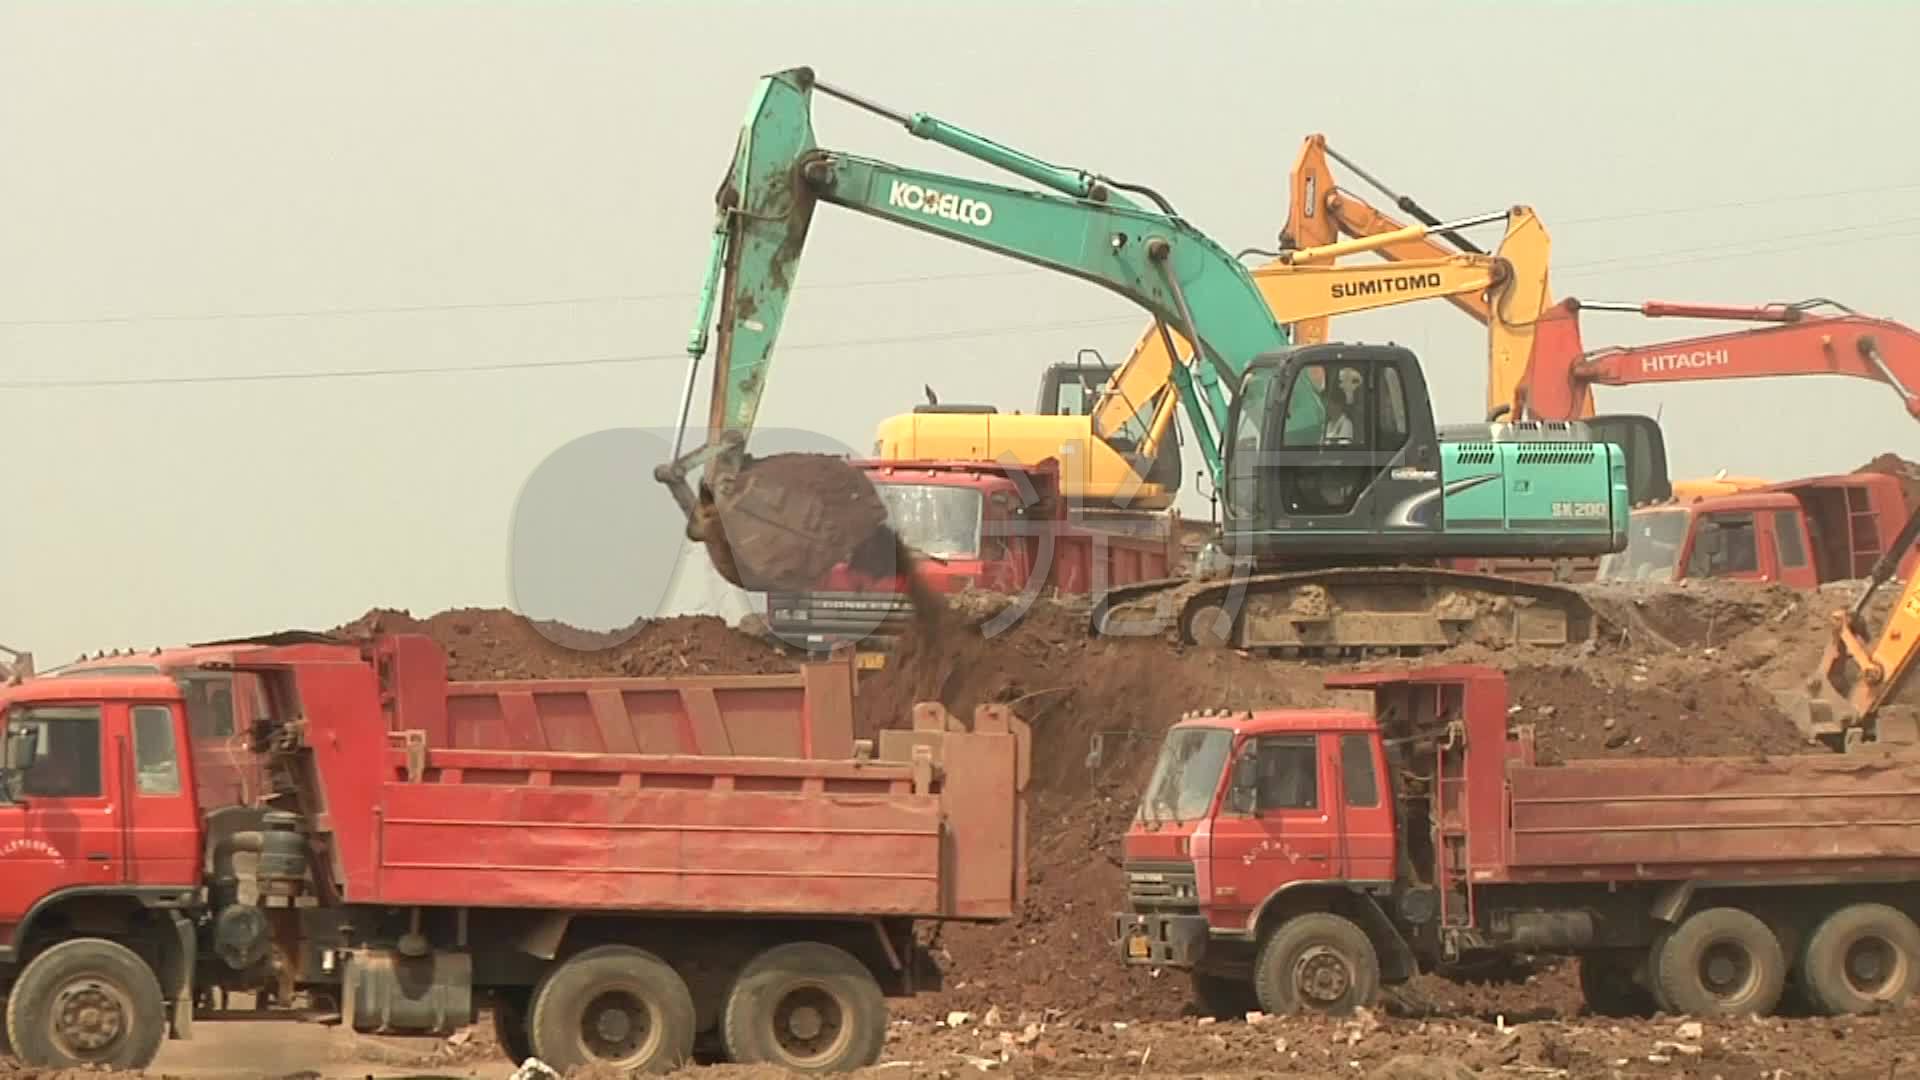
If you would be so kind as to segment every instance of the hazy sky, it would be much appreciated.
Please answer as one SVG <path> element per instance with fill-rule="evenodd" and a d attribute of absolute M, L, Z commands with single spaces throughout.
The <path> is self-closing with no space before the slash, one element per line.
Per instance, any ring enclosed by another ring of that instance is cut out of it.
<path fill-rule="evenodd" d="M 1150 184 L 1228 248 L 1270 244 L 1285 215 L 1285 170 L 1312 131 L 1447 217 L 1532 204 L 1553 232 L 1556 295 L 1755 303 L 1824 295 L 1891 318 L 1920 321 L 1910 268 L 1920 233 L 1920 160 L 1910 73 L 1920 9 L 1896 4 L 1125 4 L 5 5 L 0 15 L 0 407 L 11 457 L 0 640 L 61 662 L 78 650 L 339 623 L 377 604 L 414 610 L 509 603 L 511 515 L 544 460 L 597 433 L 672 423 L 716 189 L 757 75 L 796 65 L 905 111 L 922 109 L 1051 159 Z M 1130 304 L 1098 289 L 829 207 L 818 213 L 761 423 L 813 427 L 856 448 L 931 382 L 944 397 L 1030 410 L 1039 367 L 1090 345 L 1119 360 L 1144 323 Z M 1886 387 L 1819 379 L 1603 392 L 1603 409 L 1661 411 L 1677 475 L 1727 469 L 1779 476 L 1851 468 L 1886 448 L 1915 452 L 1915 427 Z M 1484 331 L 1447 304 L 1429 304 L 1335 322 L 1336 336 L 1404 341 L 1424 356 L 1443 420 L 1475 418 L 1483 407 Z M 679 534 L 644 460 L 625 467 L 604 456 L 575 475 L 577 522 L 551 497 L 522 535 L 564 540 L 608 521 L 666 543 Z M 814 112 L 824 145 L 998 180 L 982 167 L 827 99 Z M 422 375 L 121 386 L 31 387 L 30 382 L 518 365 L 631 358 L 625 362 Z M 1587 344 L 1634 343 L 1709 327 L 1590 314 Z"/>

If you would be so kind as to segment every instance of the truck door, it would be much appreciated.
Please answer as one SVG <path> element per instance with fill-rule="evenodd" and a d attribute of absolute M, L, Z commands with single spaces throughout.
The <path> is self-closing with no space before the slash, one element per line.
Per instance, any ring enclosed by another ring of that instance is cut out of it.
<path fill-rule="evenodd" d="M 142 886 L 192 886 L 199 878 L 201 841 L 194 785 L 190 781 L 189 741 L 183 715 L 172 704 L 135 704 L 128 708 L 131 741 L 128 773 L 132 784 L 124 800 L 129 848 L 127 880 Z"/>
<path fill-rule="evenodd" d="M 1344 846 L 1338 837 L 1336 756 L 1331 735 L 1291 734 L 1262 735 L 1248 741 L 1241 754 L 1252 757 L 1254 781 L 1252 797 L 1236 808 L 1231 797 L 1214 824 L 1212 847 L 1213 893 L 1226 923 L 1251 916 L 1259 904 L 1276 890 L 1302 882 L 1336 880 L 1345 877 Z"/>
<path fill-rule="evenodd" d="M 1767 513 L 1767 539 L 1774 557 L 1766 561 L 1777 569 L 1777 581 L 1795 588 L 1811 589 L 1819 585 L 1819 578 L 1810 558 L 1811 540 L 1806 531 L 1806 520 L 1800 512 L 1793 510 L 1778 510 Z"/>
<path fill-rule="evenodd" d="M 1701 515 L 1698 519 L 1684 577 L 1705 578 L 1709 577 L 1756 581 L 1764 580 L 1761 558 L 1760 539 L 1754 513 L 1747 511 L 1728 511 Z"/>
<path fill-rule="evenodd" d="M 8 728 L 37 732 L 35 764 L 23 775 L 9 802 L 0 803 L 0 942 L 13 945 L 13 933 L 37 901 L 68 888 L 109 886 L 122 883 L 125 870 L 119 775 L 109 749 L 106 710 L 98 704 L 20 707 L 7 715 Z"/>
<path fill-rule="evenodd" d="M 1346 880 L 1389 882 L 1395 879 L 1398 847 L 1394 810 L 1386 798 L 1379 743 L 1371 734 L 1350 732 L 1338 735 L 1340 791 L 1339 816 L 1336 822 Z"/>

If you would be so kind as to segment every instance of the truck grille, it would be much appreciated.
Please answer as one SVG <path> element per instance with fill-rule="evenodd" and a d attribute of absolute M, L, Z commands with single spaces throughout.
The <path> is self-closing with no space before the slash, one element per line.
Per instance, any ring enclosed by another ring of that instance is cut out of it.
<path fill-rule="evenodd" d="M 1191 862 L 1157 862 L 1136 861 L 1125 864 L 1128 886 L 1129 909 L 1139 913 L 1198 909 L 1197 878 Z"/>

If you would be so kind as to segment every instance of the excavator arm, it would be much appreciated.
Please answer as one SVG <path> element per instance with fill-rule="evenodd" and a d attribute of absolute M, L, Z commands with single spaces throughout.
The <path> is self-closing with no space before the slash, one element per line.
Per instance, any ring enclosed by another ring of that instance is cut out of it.
<path fill-rule="evenodd" d="M 1916 651 L 1920 651 L 1920 574 L 1911 578 L 1887 614 L 1885 624 L 1875 636 L 1865 622 L 1875 593 L 1893 578 L 1920 537 L 1920 507 L 1915 507 L 1912 516 L 1896 539 L 1880 557 L 1861 596 L 1849 608 L 1834 612 L 1830 640 L 1804 695 L 1782 695 L 1784 703 L 1805 737 L 1844 749 L 1861 742 L 1910 743 L 1920 740 L 1920 732 L 1911 720 L 1896 726 L 1883 717 L 1882 709 L 1902 688 L 1914 665 Z"/>
<path fill-rule="evenodd" d="M 1405 262 L 1338 266 L 1331 264 L 1338 255 L 1375 249 L 1393 238 L 1373 237 L 1292 253 L 1251 270 L 1251 275 L 1273 316 L 1288 324 L 1441 297 L 1504 294 L 1513 282 L 1512 265 L 1504 256 L 1454 254 Z M 1169 392 L 1178 364 L 1174 356 L 1191 354 L 1191 346 L 1177 331 L 1162 335 L 1159 322 L 1149 326 L 1104 389 L 1092 413 L 1094 433 L 1107 439 L 1136 424 L 1147 432 L 1138 447 L 1138 456 L 1151 462 L 1171 429 L 1174 399 Z M 1528 224 L 1515 212 L 1513 219 L 1524 231 Z M 1400 232 L 1425 232 L 1418 225 Z"/>
<path fill-rule="evenodd" d="M 1305 249 L 1326 250 L 1342 237 L 1380 240 L 1371 250 L 1389 262 L 1407 262 L 1463 254 L 1486 254 L 1455 227 L 1448 226 L 1410 197 L 1400 194 L 1331 147 L 1323 134 L 1312 134 L 1305 140 L 1290 176 L 1289 218 L 1281 234 L 1283 254 L 1293 251 L 1297 263 Z M 1526 376 L 1538 320 L 1551 304 L 1548 270 L 1551 252 L 1551 237 L 1530 207 L 1514 207 L 1498 253 L 1511 267 L 1511 286 L 1497 294 L 1450 293 L 1445 299 L 1489 329 L 1487 415 L 1518 414 L 1517 389 Z M 1329 157 L 1392 200 L 1395 207 L 1418 223 L 1410 228 L 1338 184 Z M 1295 321 L 1288 327 L 1295 341 L 1303 345 L 1327 340 L 1327 315 Z M 1579 400 L 1570 418 L 1591 418 L 1597 413 L 1590 391 Z M 1333 256 L 1320 254 L 1314 260 L 1329 263 Z"/>
<path fill-rule="evenodd" d="M 1615 386 L 1806 375 L 1840 375 L 1885 383 L 1897 393 L 1909 414 L 1920 419 L 1920 333 L 1893 321 L 1865 316 L 1825 300 L 1747 308 L 1658 302 L 1635 304 L 1584 302 L 1568 298 L 1542 316 L 1529 371 L 1521 389 L 1525 416 L 1540 419 L 1568 419 L 1573 405 L 1595 385 Z M 1649 317 L 1677 317 L 1758 322 L 1765 326 L 1639 346 L 1588 351 L 1582 346 L 1578 318 L 1582 309 L 1634 312 Z M 1822 308 L 1834 308 L 1838 314 L 1815 314 Z"/>
<path fill-rule="evenodd" d="M 689 536 L 705 541 L 722 575 L 752 591 L 803 587 L 875 536 L 885 518 L 877 497 L 844 461 L 790 454 L 774 472 L 762 471 L 745 455 L 815 206 L 828 203 L 1085 280 L 1125 296 L 1199 345 L 1198 357 L 1170 373 L 1217 483 L 1225 485 L 1218 435 L 1226 430 L 1229 396 L 1251 360 L 1290 344 L 1249 273 L 1233 256 L 1177 216 L 1165 199 L 1146 188 L 1050 164 L 923 114 L 903 115 L 818 82 L 810 69 L 796 67 L 761 79 L 719 194 L 709 271 L 694 332 L 680 426 L 684 432 L 714 307 L 718 305 L 717 345 L 706 443 L 655 470 L 687 514 Z M 1021 189 L 897 165 L 818 147 L 810 121 L 815 89 L 899 123 L 911 133 L 1016 174 L 1048 190 Z M 687 479 L 694 469 L 702 470 L 698 493 Z"/>

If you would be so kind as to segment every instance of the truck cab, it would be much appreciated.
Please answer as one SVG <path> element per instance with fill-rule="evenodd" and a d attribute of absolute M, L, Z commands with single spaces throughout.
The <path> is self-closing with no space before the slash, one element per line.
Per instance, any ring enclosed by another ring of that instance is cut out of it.
<path fill-rule="evenodd" d="M 249 805 L 264 795 L 267 783 L 263 758 L 250 747 L 251 734 L 270 714 L 263 683 L 255 673 L 208 666 L 264 646 L 258 643 L 234 642 L 154 650 L 144 653 L 128 650 L 87 657 L 43 674 L 46 678 L 75 679 L 122 675 L 169 675 L 178 681 L 189 719 L 189 738 L 198 798 L 204 807 Z"/>
<path fill-rule="evenodd" d="M 1231 945 L 1249 946 L 1273 899 L 1303 887 L 1364 882 L 1390 887 L 1394 879 L 1396 824 L 1377 721 L 1367 712 L 1333 709 L 1190 712 L 1169 730 L 1123 846 L 1129 910 L 1148 917 L 1148 932 L 1126 936 L 1129 959 L 1189 966 L 1206 956 L 1208 970 L 1246 965 L 1252 958 Z M 1211 939 L 1229 947 L 1207 948 Z"/>
<path fill-rule="evenodd" d="M 768 627 L 774 639 L 809 652 L 823 652 L 842 642 L 881 641 L 899 632 L 913 617 L 912 584 L 941 596 L 974 589 L 1011 596 L 1050 594 L 1085 595 L 1104 587 L 1168 574 L 1178 557 L 1177 516 L 1163 511 L 1133 513 L 1070 506 L 1061 496 L 1057 463 L 1050 460 L 1032 468 L 987 461 L 887 461 L 860 462 L 887 507 L 890 526 L 917 560 L 912 583 L 887 560 L 892 572 L 873 572 L 844 562 L 832 568 L 814 590 L 768 594 Z M 860 661 L 869 667 L 884 665 L 883 653 L 864 652 Z"/>
<path fill-rule="evenodd" d="M 1829 582 L 1867 578 L 1909 515 L 1897 478 L 1876 474 L 1842 474 L 1785 482 L 1725 494 L 1638 508 L 1630 516 L 1627 550 L 1602 558 L 1597 576 L 1601 581 L 1662 583 L 1707 578 L 1782 584 L 1807 590 Z M 1911 575 L 1917 555 L 1910 551 L 1903 556 L 1899 577 Z"/>

